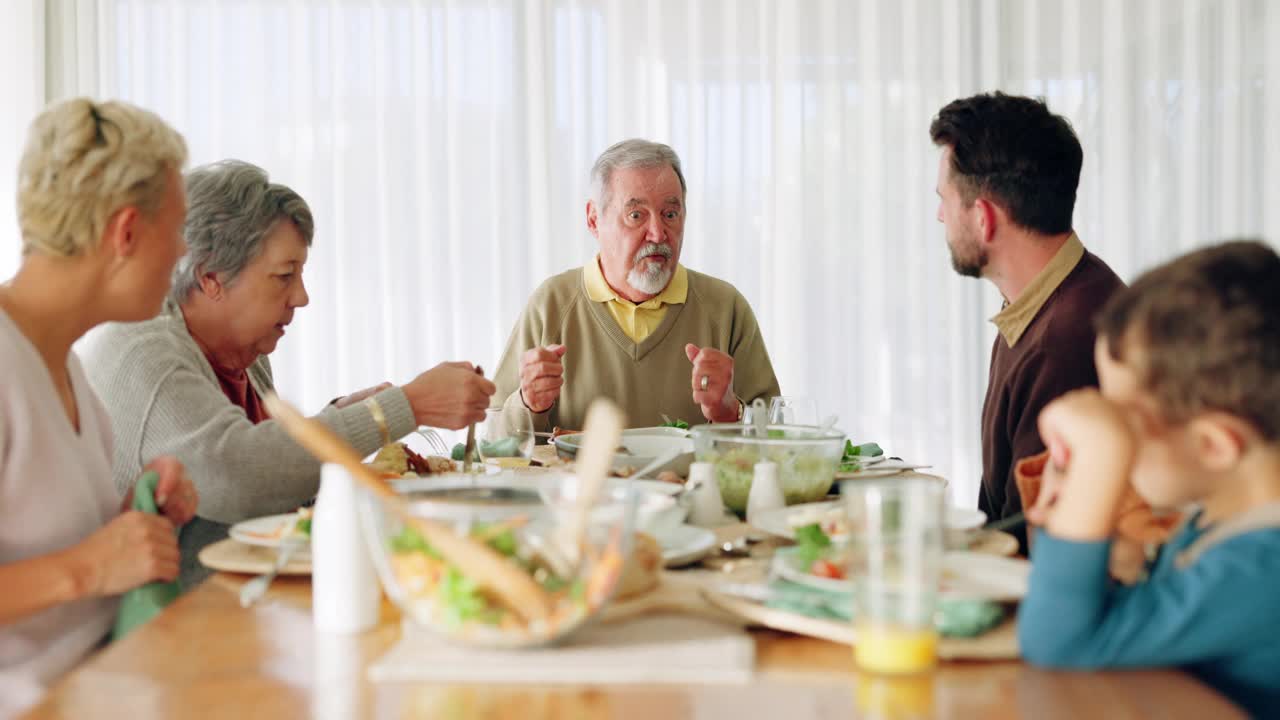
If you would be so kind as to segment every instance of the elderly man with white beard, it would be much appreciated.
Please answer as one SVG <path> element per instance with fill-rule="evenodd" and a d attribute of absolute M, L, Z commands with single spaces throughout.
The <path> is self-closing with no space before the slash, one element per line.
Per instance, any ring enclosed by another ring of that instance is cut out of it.
<path fill-rule="evenodd" d="M 748 302 L 731 284 L 679 265 L 686 214 L 686 186 L 677 154 L 667 145 L 634 138 L 613 145 L 598 158 L 591 172 L 592 196 L 586 203 L 586 226 L 599 243 L 599 253 L 585 265 L 549 278 L 533 293 L 509 340 L 495 379 L 498 399 L 508 408 L 524 406 L 532 413 L 536 429 L 581 428 L 589 402 L 599 396 L 609 397 L 626 411 L 631 426 L 659 425 L 665 417 L 690 422 L 734 422 L 741 419 L 744 403 L 781 394 L 762 335 Z"/>

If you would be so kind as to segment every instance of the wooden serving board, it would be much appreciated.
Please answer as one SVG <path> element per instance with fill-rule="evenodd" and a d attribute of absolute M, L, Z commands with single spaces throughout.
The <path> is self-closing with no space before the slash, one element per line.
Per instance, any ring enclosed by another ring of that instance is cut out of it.
<path fill-rule="evenodd" d="M 701 592 L 707 602 L 751 624 L 852 646 L 857 641 L 852 623 L 814 618 L 774 608 L 749 600 L 706 589 Z M 979 636 L 971 638 L 942 637 L 939 642 L 938 655 L 942 660 L 1006 660 L 1019 658 L 1016 631 L 1016 620 L 1010 617 L 997 627 Z"/>
<path fill-rule="evenodd" d="M 703 577 L 687 573 L 661 572 L 659 581 L 653 589 L 629 597 L 616 599 L 606 607 L 600 617 L 601 622 L 615 622 L 655 613 L 673 613 L 696 616 L 741 626 L 745 624 L 742 619 L 708 602 L 701 593 L 707 582 Z"/>

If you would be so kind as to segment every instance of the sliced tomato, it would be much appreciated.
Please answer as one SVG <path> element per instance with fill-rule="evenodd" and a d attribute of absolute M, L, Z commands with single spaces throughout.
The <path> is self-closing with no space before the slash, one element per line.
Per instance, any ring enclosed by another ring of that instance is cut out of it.
<path fill-rule="evenodd" d="M 845 579 L 845 574 L 844 569 L 828 560 L 816 560 L 810 570 L 811 574 L 821 577 L 835 579 Z"/>

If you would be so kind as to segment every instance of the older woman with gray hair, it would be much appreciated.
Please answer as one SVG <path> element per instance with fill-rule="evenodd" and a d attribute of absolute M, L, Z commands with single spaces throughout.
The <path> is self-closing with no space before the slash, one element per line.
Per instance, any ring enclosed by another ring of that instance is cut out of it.
<path fill-rule="evenodd" d="M 287 436 L 283 428 L 269 417 L 260 398 L 275 387 L 269 357 L 298 309 L 309 304 L 302 274 L 313 238 L 314 221 L 307 203 L 290 188 L 270 182 L 265 170 L 244 162 L 228 160 L 194 169 L 187 176 L 186 256 L 178 262 L 169 298 L 159 316 L 143 323 L 107 326 L 86 342 L 85 354 L 90 380 L 106 402 L 117 430 L 114 465 L 118 485 L 136 477 L 141 459 L 163 451 L 183 460 L 202 498 L 196 518 L 181 534 L 182 578 L 188 584 L 209 574 L 196 560 L 200 548 L 225 537 L 228 525 L 254 516 L 291 511 L 315 496 L 319 484 L 319 463 Z M 315 417 L 366 454 L 422 425 L 456 429 L 481 420 L 494 388 L 467 363 L 443 363 L 399 388 L 386 384 L 337 399 Z"/>

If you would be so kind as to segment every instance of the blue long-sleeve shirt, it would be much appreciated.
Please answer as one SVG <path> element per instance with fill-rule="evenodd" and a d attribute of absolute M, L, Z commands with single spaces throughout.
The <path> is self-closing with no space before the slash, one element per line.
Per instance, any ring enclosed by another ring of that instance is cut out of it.
<path fill-rule="evenodd" d="M 1019 610 L 1018 637 L 1026 661 L 1048 667 L 1083 669 L 1174 666 L 1191 672 L 1257 716 L 1280 713 L 1280 524 L 1258 523 L 1256 512 L 1253 527 L 1226 534 L 1223 539 L 1191 547 L 1214 528 L 1197 528 L 1195 517 L 1165 545 L 1145 581 L 1129 587 L 1112 584 L 1107 573 L 1111 542 L 1073 542 L 1038 531 L 1035 541 L 1029 591 Z M 1191 548 L 1199 556 L 1189 563 L 1177 557 Z"/>

